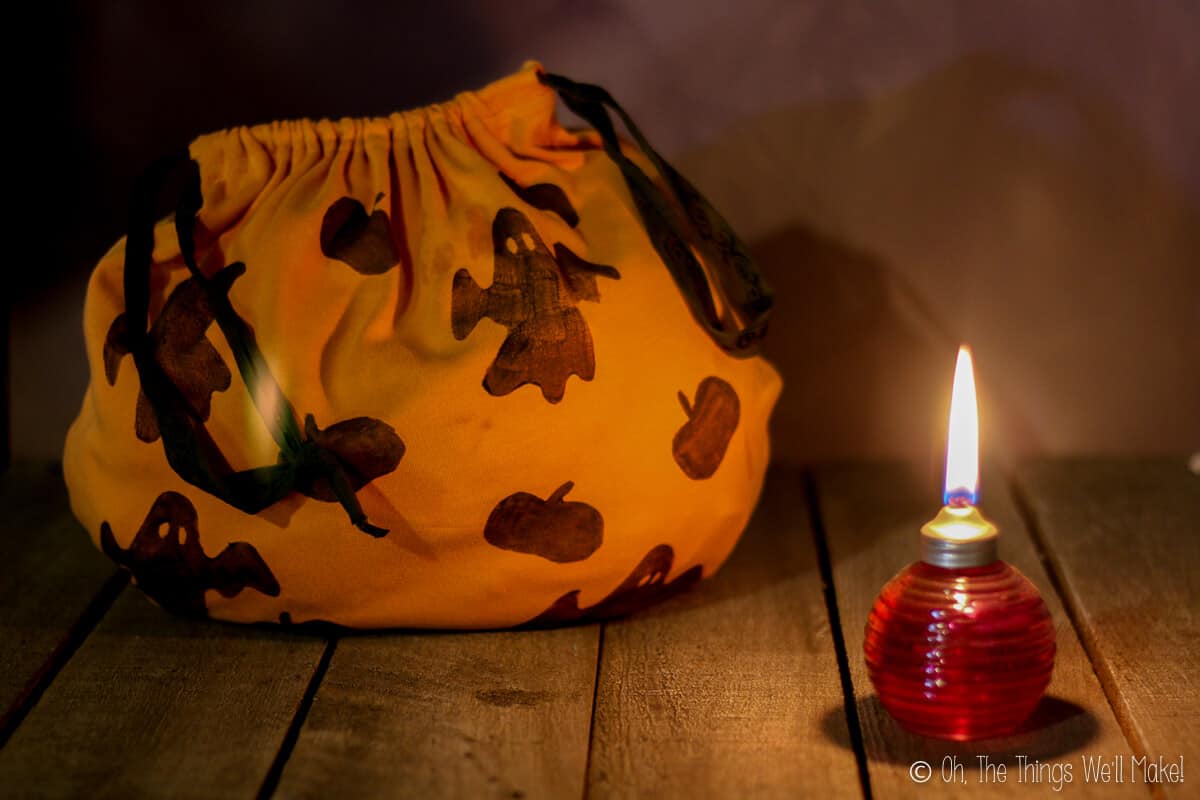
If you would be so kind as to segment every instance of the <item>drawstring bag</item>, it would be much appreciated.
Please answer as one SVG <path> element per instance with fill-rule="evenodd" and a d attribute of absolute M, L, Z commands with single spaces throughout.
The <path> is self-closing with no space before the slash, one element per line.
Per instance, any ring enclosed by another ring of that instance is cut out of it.
<path fill-rule="evenodd" d="M 102 258 L 89 281 L 84 324 L 92 380 L 66 443 L 64 470 L 74 512 L 99 546 L 164 609 L 243 622 L 329 622 L 352 627 L 487 628 L 564 623 L 622 614 L 684 590 L 715 571 L 730 553 L 756 502 L 768 459 L 767 423 L 781 379 L 755 351 L 772 298 L 739 239 L 691 185 L 658 156 L 607 92 L 546 73 L 532 63 L 518 73 L 446 103 L 383 118 L 279 122 L 212 133 L 149 168 L 133 191 L 127 237 Z M 594 130 L 569 132 L 554 119 L 558 97 Z M 619 140 L 611 114 L 621 119 L 633 141 Z"/>

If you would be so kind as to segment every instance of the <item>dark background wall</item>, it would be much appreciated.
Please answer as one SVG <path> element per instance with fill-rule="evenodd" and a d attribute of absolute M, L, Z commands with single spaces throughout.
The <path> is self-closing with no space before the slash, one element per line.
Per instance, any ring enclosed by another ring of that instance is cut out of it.
<path fill-rule="evenodd" d="M 751 243 L 779 291 L 778 309 L 768 350 L 788 382 L 775 422 L 775 452 L 794 460 L 883 455 L 936 459 L 955 344 L 963 338 L 977 347 L 987 447 L 994 453 L 1186 451 L 1200 443 L 1200 2 L 846 2 L 837 0 L 712 2 L 308 3 L 274 1 L 252 3 L 99 3 L 33 10 L 43 18 L 23 35 L 36 53 L 18 72 L 12 171 L 28 216 L 14 224 L 31 251 L 4 270 L 11 313 L 13 448 L 17 457 L 54 457 L 87 382 L 79 322 L 87 270 L 124 230 L 124 203 L 131 181 L 146 161 L 204 131 L 279 118 L 378 114 L 440 100 L 538 59 L 555 71 L 608 86 L 666 154 L 695 179 Z"/>

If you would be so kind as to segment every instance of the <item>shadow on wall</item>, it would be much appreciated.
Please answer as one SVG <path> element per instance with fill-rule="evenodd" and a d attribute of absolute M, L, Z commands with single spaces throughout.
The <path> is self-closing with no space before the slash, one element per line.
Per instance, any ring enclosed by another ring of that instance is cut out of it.
<path fill-rule="evenodd" d="M 885 457 L 899 453 L 935 457 L 935 413 L 947 384 L 946 332 L 936 329 L 913 303 L 911 291 L 898 284 L 898 275 L 882 259 L 847 246 L 801 225 L 792 225 L 755 242 L 751 247 L 778 298 L 763 352 L 784 374 L 784 392 L 772 420 L 773 453 L 778 460 L 807 461 L 846 457 Z"/>
<path fill-rule="evenodd" d="M 985 452 L 1001 458 L 1033 452 L 1181 452 L 1200 444 L 1200 216 L 1190 196 L 1153 162 L 1144 144 L 1116 110 L 1055 75 L 991 55 L 975 55 L 955 61 L 910 86 L 763 115 L 738 126 L 676 162 L 728 216 L 751 246 L 779 295 L 766 351 L 784 374 L 785 390 L 774 420 L 774 451 L 780 459 L 802 461 L 861 455 L 939 460 L 956 343 L 969 341 L 976 351 Z"/>

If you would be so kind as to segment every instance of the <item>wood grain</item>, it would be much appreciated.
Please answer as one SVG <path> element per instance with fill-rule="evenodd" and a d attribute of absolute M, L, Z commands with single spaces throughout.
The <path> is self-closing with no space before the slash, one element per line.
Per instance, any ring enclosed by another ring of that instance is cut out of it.
<path fill-rule="evenodd" d="M 266 775 L 326 643 L 322 639 L 169 616 L 131 588 L 124 591 L 111 610 L 66 665 L 0 754 L 0 787 L 13 787 L 20 797 L 216 797 L 253 796 Z"/>
<path fill-rule="evenodd" d="M 38 674 L 49 666 L 52 654 L 65 645 L 71 630 L 95 596 L 116 573 L 114 566 L 92 546 L 85 531 L 77 524 L 68 507 L 65 487 L 58 469 L 48 464 L 19 462 L 0 478 L 0 559 L 5 576 L 0 581 L 0 709 L 7 717 L 35 685 Z"/>
<path fill-rule="evenodd" d="M 1200 477 L 1189 472 L 1185 457 L 1171 459 L 1106 461 L 1094 460 L 1035 462 L 1018 471 L 1018 485 L 1029 506 L 1047 554 L 1109 696 L 1136 749 L 1154 761 L 1184 759 L 1184 768 L 1200 764 L 1200 563 Z M 1186 784 L 1162 786 L 1168 796 L 1195 796 Z"/>
<path fill-rule="evenodd" d="M 1081 758 L 1129 758 L 1130 749 L 1070 621 L 1041 564 L 1033 542 L 997 472 L 985 469 L 983 511 L 1001 528 L 1000 555 L 1027 576 L 1040 590 L 1055 620 L 1058 650 L 1054 674 L 1045 699 L 1023 731 L 1006 739 L 961 744 L 920 737 L 906 732 L 881 708 L 867 676 L 862 650 L 866 617 L 880 589 L 898 571 L 918 558 L 919 527 L 937 512 L 941 490 L 932 480 L 920 480 L 913 470 L 900 465 L 848 466 L 825 467 L 817 471 L 818 503 L 829 552 L 874 796 L 891 798 L 933 794 L 966 798 L 1023 796 L 1035 789 L 1053 795 L 1053 768 L 1063 773 L 1069 764 L 1073 782 L 1063 785 L 1063 796 L 1147 797 L 1147 786 L 1130 782 L 1106 785 L 1086 783 Z M 1005 780 L 979 778 L 979 754 L 1006 765 Z M 910 779 L 909 766 L 918 759 L 928 761 L 935 770 L 929 785 L 917 785 Z M 956 758 L 963 765 L 962 782 L 943 783 L 940 769 L 946 758 Z M 1025 769 L 1018 757 L 1027 758 Z"/>
<path fill-rule="evenodd" d="M 340 640 L 278 785 L 279 797 L 494 797 L 501 798 L 578 797 L 582 795 L 600 630 L 598 625 L 541 631 L 389 634 L 354 636 Z"/>
<path fill-rule="evenodd" d="M 587 797 L 821 797 L 861 797 L 856 764 L 843 711 L 843 696 L 804 495 L 803 476 L 796 470 L 774 470 L 769 477 L 762 501 L 743 539 L 727 565 L 709 581 L 659 607 L 605 626 Z"/>

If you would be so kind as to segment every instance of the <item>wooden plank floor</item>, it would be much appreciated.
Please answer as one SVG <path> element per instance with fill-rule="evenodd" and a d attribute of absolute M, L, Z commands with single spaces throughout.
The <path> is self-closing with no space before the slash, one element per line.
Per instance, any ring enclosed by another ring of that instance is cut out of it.
<path fill-rule="evenodd" d="M 882 583 L 916 556 L 916 530 L 936 509 L 937 489 L 900 465 L 774 468 L 751 526 L 725 569 L 692 592 L 625 620 L 545 631 L 324 635 L 178 619 L 153 608 L 92 546 L 70 516 L 58 474 L 46 465 L 15 465 L 1 478 L 0 689 L 5 714 L 0 733 L 0 796 L 7 797 L 646 797 L 983 797 L 987 796 L 1194 797 L 1200 754 L 1200 481 L 1179 458 L 1150 461 L 1052 461 L 1031 464 L 986 490 L 983 507 L 1003 528 L 1001 553 L 1040 587 L 1055 620 L 1059 651 L 1049 696 L 1025 730 L 1006 740 L 959 745 L 907 735 L 880 709 L 867 680 L 860 650 L 867 611 Z M 1080 758 L 1145 758 L 1154 763 L 1184 761 L 1185 783 L 1148 785 L 1135 773 L 1118 785 L 1087 782 Z M 974 757 L 984 753 L 1009 767 L 1005 783 L 979 781 Z M 1034 764 L 1071 766 L 1072 780 L 1056 792 L 1048 769 L 1021 774 L 1021 757 Z M 935 777 L 923 785 L 912 782 L 908 768 L 918 759 L 932 763 Z M 965 764 L 961 780 L 941 781 L 943 759 Z"/>
<path fill-rule="evenodd" d="M 1181 468 L 1178 461 L 1161 459 L 1136 462 L 1116 461 L 1036 462 L 1021 474 L 1018 486 L 1029 505 L 1034 526 L 1038 529 L 1096 669 L 1135 750 L 1151 758 L 1184 756 L 1184 763 L 1200 764 L 1200 478 Z M 1178 796 L 1197 797 L 1198 774 L 1189 792 L 1177 787 Z"/>
<path fill-rule="evenodd" d="M 702 589 L 640 615 L 605 625 L 588 783 L 592 797 L 849 797 L 861 795 L 855 761 L 844 719 L 835 720 L 831 737 L 820 728 L 827 714 L 844 704 L 801 472 L 778 470 L 770 476 L 755 517 L 730 562 Z"/>
<path fill-rule="evenodd" d="M 596 666 L 599 625 L 554 630 L 484 632 L 471 635 L 432 633 L 350 636 L 339 641 L 282 777 L 278 793 L 284 797 L 426 797 L 444 795 L 459 797 L 573 797 L 582 794 Z"/>
<path fill-rule="evenodd" d="M 126 582 L 111 562 L 91 547 L 67 506 L 66 492 L 58 472 L 47 465 L 17 464 L 0 478 L 0 507 L 3 511 L 0 532 L 0 562 L 4 577 L 0 584 L 0 709 L 5 709 L 0 728 L 0 742 L 6 739 L 21 712 L 50 679 L 82 632 L 104 611 Z M 77 625 L 82 630 L 71 635 Z"/>

